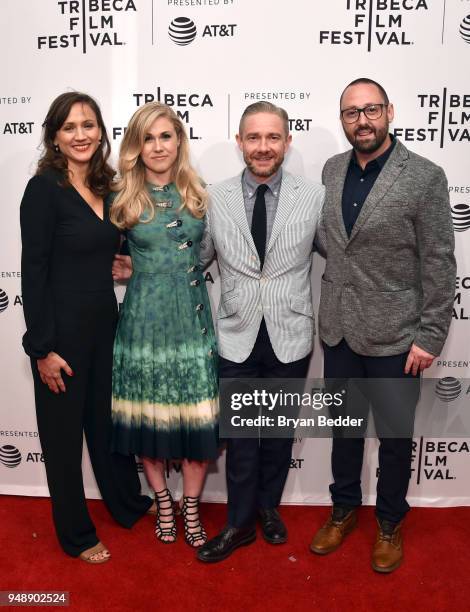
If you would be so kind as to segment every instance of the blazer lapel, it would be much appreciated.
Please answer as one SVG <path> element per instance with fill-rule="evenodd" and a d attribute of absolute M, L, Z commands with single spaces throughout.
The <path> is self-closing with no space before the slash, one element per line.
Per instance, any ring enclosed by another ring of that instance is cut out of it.
<path fill-rule="evenodd" d="M 408 154 L 407 150 L 402 146 L 400 142 L 396 142 L 395 148 L 387 162 L 381 171 L 362 207 L 361 211 L 352 230 L 349 242 L 353 240 L 377 205 L 388 192 L 406 165 Z"/>
<path fill-rule="evenodd" d="M 239 174 L 227 187 L 226 205 L 230 214 L 248 243 L 250 247 L 257 256 L 257 251 L 248 223 L 244 201 L 241 178 Z"/>
<path fill-rule="evenodd" d="M 295 177 L 289 173 L 283 170 L 281 185 L 277 209 L 271 234 L 266 250 L 266 256 L 280 233 L 284 227 L 288 218 L 291 213 L 297 198 L 297 192 L 298 186 Z"/>

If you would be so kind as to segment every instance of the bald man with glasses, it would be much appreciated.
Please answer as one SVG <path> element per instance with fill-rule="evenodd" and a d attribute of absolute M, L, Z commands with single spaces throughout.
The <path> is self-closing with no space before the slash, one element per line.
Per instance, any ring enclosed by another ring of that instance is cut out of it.
<path fill-rule="evenodd" d="M 402 427 L 401 433 L 394 429 L 386 435 L 377 432 L 380 442 L 376 508 L 377 536 L 372 553 L 372 567 L 376 572 L 389 573 L 400 565 L 403 555 L 401 526 L 409 507 L 406 498 L 411 469 L 414 412 L 419 395 L 419 376 L 441 352 L 451 321 L 455 282 L 454 238 L 446 177 L 442 169 L 430 161 L 411 152 L 388 131 L 395 112 L 383 87 L 370 79 L 362 78 L 349 83 L 339 100 L 342 128 L 353 149 L 328 160 L 322 172 L 326 193 L 323 217 L 317 240 L 327 259 L 322 285 L 319 315 L 319 331 L 324 350 L 324 374 L 326 379 L 374 379 L 380 383 L 371 402 L 375 423 L 399 411 Z M 312 541 L 311 551 L 320 555 L 329 554 L 338 548 L 357 523 L 357 510 L 362 501 L 361 485 L 364 439 L 334 432 L 332 449 L 333 482 L 330 487 L 333 506 L 331 516 Z M 415 377 L 417 384 L 412 383 L 409 393 L 403 393 L 403 379 Z M 364 401 L 363 410 L 368 413 L 369 403 Z"/>

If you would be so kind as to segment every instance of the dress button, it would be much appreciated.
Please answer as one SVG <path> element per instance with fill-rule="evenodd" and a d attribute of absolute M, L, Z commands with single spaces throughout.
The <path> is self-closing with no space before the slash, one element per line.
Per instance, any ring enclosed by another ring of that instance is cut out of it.
<path fill-rule="evenodd" d="M 197 279 L 190 282 L 191 287 L 192 286 L 198 286 L 200 285 L 200 281 Z"/>
<path fill-rule="evenodd" d="M 358 204 L 357 203 L 353 203 L 353 206 L 356 207 L 357 207 Z"/>
<path fill-rule="evenodd" d="M 205 327 L 201 329 L 201 332 L 203 335 L 207 334 L 207 327 L 206 329 Z"/>
<path fill-rule="evenodd" d="M 181 227 L 183 223 L 182 220 L 180 220 L 178 219 L 166 225 L 167 228 L 180 227 Z"/>
<path fill-rule="evenodd" d="M 196 309 L 196 311 L 202 311 L 204 309 L 204 305 L 200 303 L 201 304 L 197 304 Z"/>
<path fill-rule="evenodd" d="M 185 249 L 192 246 L 192 242 L 193 241 L 189 240 L 179 245 L 178 249 L 180 250 Z"/>

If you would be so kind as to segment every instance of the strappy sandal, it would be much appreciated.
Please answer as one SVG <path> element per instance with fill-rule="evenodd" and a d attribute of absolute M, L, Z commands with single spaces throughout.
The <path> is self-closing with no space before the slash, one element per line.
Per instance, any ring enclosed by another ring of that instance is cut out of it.
<path fill-rule="evenodd" d="M 84 561 L 91 564 L 99 564 L 104 563 L 110 560 L 111 556 L 110 552 L 107 549 L 100 541 L 98 544 L 80 553 L 79 558 Z"/>
<path fill-rule="evenodd" d="M 174 503 L 170 492 L 167 487 L 161 491 L 155 493 L 155 500 L 157 509 L 156 516 L 156 521 L 155 534 L 160 541 L 166 544 L 174 543 L 177 537 L 175 517 L 173 507 Z M 171 539 L 163 539 L 165 538 L 173 538 Z"/>
<path fill-rule="evenodd" d="M 185 540 L 191 547 L 198 548 L 208 540 L 206 532 L 199 519 L 199 497 L 183 496 L 183 503 L 181 507 L 181 511 L 184 521 L 184 528 Z"/>

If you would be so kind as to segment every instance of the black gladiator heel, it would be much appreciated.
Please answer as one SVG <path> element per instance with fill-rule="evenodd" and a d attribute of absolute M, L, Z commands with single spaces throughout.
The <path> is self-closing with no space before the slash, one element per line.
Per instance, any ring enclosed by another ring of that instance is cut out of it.
<path fill-rule="evenodd" d="M 198 548 L 208 540 L 207 535 L 200 521 L 198 508 L 199 504 L 199 497 L 183 496 L 183 503 L 181 507 L 181 511 L 184 521 L 184 528 L 185 540 L 191 547 Z"/>
<path fill-rule="evenodd" d="M 156 522 L 155 533 L 158 539 L 165 544 L 175 543 L 177 535 L 173 505 L 174 503 L 170 492 L 168 488 L 166 488 L 161 491 L 155 493 L 155 500 L 157 509 L 156 514 Z M 162 539 L 171 537 L 173 539 Z"/>

